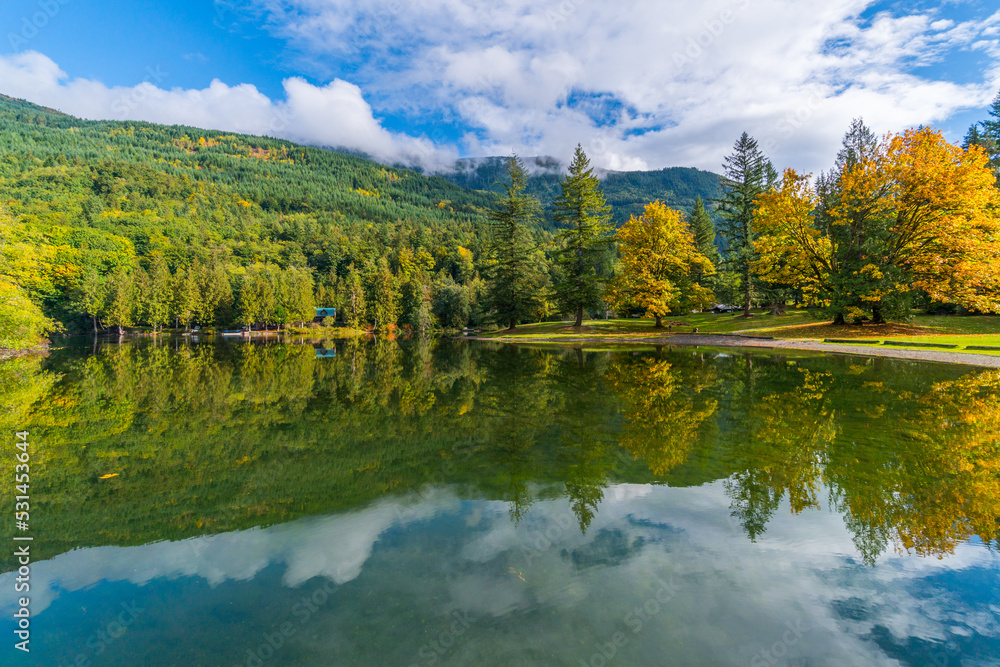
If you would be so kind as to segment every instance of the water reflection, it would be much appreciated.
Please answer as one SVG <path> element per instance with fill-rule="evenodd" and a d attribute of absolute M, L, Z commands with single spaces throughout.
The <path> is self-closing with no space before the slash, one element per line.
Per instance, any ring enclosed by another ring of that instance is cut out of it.
<path fill-rule="evenodd" d="M 34 456 L 33 493 L 39 508 L 38 558 L 85 546 L 128 546 L 278 524 L 446 484 L 462 489 L 463 497 L 506 501 L 510 519 L 517 525 L 537 502 L 566 496 L 580 531 L 589 530 L 608 485 L 662 483 L 681 487 L 720 481 L 730 502 L 730 514 L 751 541 L 763 537 L 785 500 L 792 514 L 826 506 L 841 515 L 862 558 L 871 564 L 889 548 L 924 556 L 945 556 L 973 536 L 994 543 L 1000 530 L 1000 373 L 883 360 L 726 354 L 664 350 L 609 353 L 528 349 L 458 341 L 375 341 L 338 342 L 335 356 L 318 356 L 312 346 L 287 344 L 109 345 L 92 354 L 63 349 L 44 362 L 23 360 L 1 364 L 3 424 L 24 424 L 44 447 Z"/>

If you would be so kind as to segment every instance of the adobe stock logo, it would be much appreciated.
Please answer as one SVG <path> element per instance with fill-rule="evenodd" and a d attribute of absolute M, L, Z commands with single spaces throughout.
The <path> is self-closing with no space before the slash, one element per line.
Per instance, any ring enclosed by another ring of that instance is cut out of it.
<path fill-rule="evenodd" d="M 26 46 L 31 39 L 38 35 L 41 29 L 48 25 L 50 21 L 58 15 L 62 6 L 68 4 L 71 0 L 38 0 L 37 4 L 38 10 L 31 14 L 22 16 L 18 32 L 9 32 L 7 36 L 12 49 L 19 50 Z"/>
<path fill-rule="evenodd" d="M 714 18 L 703 23 L 704 29 L 693 37 L 689 37 L 682 50 L 673 53 L 673 61 L 680 69 L 702 57 L 709 48 L 718 41 L 725 31 L 727 27 L 735 21 L 739 13 L 747 9 L 750 4 L 750 0 L 732 0 L 732 8 L 724 9 Z"/>

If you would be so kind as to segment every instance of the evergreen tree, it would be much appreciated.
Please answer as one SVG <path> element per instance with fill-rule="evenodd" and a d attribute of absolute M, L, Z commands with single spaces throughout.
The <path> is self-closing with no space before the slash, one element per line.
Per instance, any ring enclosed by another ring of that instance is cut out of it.
<path fill-rule="evenodd" d="M 344 322 L 353 329 L 361 329 L 365 325 L 367 307 L 364 283 L 360 274 L 352 263 L 349 267 L 347 276 L 344 285 Z"/>
<path fill-rule="evenodd" d="M 171 296 L 170 311 L 177 327 L 181 322 L 187 331 L 194 315 L 199 296 L 197 290 L 197 284 L 191 271 L 184 267 L 177 267 L 171 281 Z"/>
<path fill-rule="evenodd" d="M 120 339 L 124 334 L 124 327 L 134 326 L 137 307 L 138 291 L 132 274 L 124 267 L 120 267 L 105 280 L 105 297 L 102 318 L 107 325 L 116 327 Z"/>
<path fill-rule="evenodd" d="M 690 219 L 689 226 L 694 238 L 696 248 L 701 255 L 710 259 L 717 265 L 721 259 L 715 244 L 716 236 L 715 226 L 705 206 L 701 196 L 697 196 L 695 203 L 690 212 Z"/>
<path fill-rule="evenodd" d="M 712 267 L 716 272 L 722 261 L 722 257 L 716 246 L 716 231 L 714 222 L 707 210 L 701 196 L 697 196 L 694 204 L 690 212 L 689 226 L 694 238 L 697 251 L 711 262 Z M 707 273 L 699 268 L 695 268 L 694 282 L 713 291 L 717 281 L 717 273 Z"/>
<path fill-rule="evenodd" d="M 575 326 L 582 326 L 584 309 L 598 305 L 602 292 L 599 273 L 601 260 L 611 244 L 610 209 L 601 190 L 599 179 L 595 176 L 582 146 L 578 145 L 568 175 L 560 184 L 561 193 L 553 203 L 554 218 L 564 227 L 556 236 L 561 246 L 555 255 L 560 272 L 555 286 L 556 298 L 564 312 L 575 312 Z"/>
<path fill-rule="evenodd" d="M 368 278 L 368 310 L 372 323 L 376 330 L 390 331 L 396 326 L 400 313 L 400 301 L 395 278 L 390 269 L 386 260 L 382 257 Z"/>
<path fill-rule="evenodd" d="M 990 165 L 997 177 L 1000 185 L 1000 93 L 998 93 L 991 104 L 989 110 L 990 119 L 981 122 L 982 132 L 980 133 L 975 125 L 970 129 L 970 133 L 966 137 L 966 148 L 970 143 L 975 143 L 983 148 L 990 157 Z"/>
<path fill-rule="evenodd" d="M 870 303 L 861 301 L 857 295 L 864 293 L 855 286 L 847 286 L 844 282 L 867 282 L 876 290 L 880 289 L 871 275 L 862 275 L 862 270 L 869 262 L 865 255 L 869 245 L 884 240 L 875 237 L 884 235 L 888 231 L 885 225 L 874 225 L 868 218 L 873 208 L 853 195 L 845 199 L 843 177 L 851 171 L 873 163 L 879 147 L 879 137 L 858 117 L 853 120 L 843 139 L 833 170 L 817 179 L 818 202 L 816 212 L 817 223 L 833 241 L 837 252 L 832 255 L 832 269 L 839 283 L 838 295 L 829 305 L 835 324 L 845 324 L 845 314 L 867 308 Z M 872 308 L 877 320 L 881 321 L 884 307 L 873 301 Z"/>
<path fill-rule="evenodd" d="M 719 231 L 728 242 L 730 263 L 740 275 L 743 285 L 744 317 L 750 317 L 754 293 L 752 267 L 756 257 L 754 243 L 757 233 L 754 223 L 754 215 L 757 197 L 777 182 L 777 171 L 759 148 L 757 141 L 744 132 L 734 146 L 734 152 L 724 158 L 722 182 L 723 193 L 717 201 L 719 214 L 722 219 Z"/>
<path fill-rule="evenodd" d="M 515 154 L 507 160 L 506 168 L 510 183 L 504 184 L 504 192 L 488 215 L 491 223 L 487 246 L 489 261 L 487 272 L 487 288 L 485 306 L 494 321 L 514 329 L 519 322 L 527 319 L 536 309 L 538 282 L 533 269 L 532 249 L 526 226 L 533 223 L 540 209 L 540 204 L 536 198 L 525 193 L 528 175 L 521 160 Z"/>
<path fill-rule="evenodd" d="M 195 270 L 198 294 L 200 298 L 196 308 L 196 316 L 199 322 L 204 325 L 230 321 L 233 302 L 232 289 L 229 276 L 221 261 L 217 256 L 213 256 L 208 265 L 196 263 Z"/>
<path fill-rule="evenodd" d="M 104 309 L 104 302 L 106 295 L 104 279 L 94 267 L 88 266 L 82 272 L 73 291 L 72 302 L 74 308 L 91 319 L 94 334 L 98 334 L 98 320 Z"/>
<path fill-rule="evenodd" d="M 402 321 L 409 325 L 418 332 L 424 333 L 433 327 L 433 310 L 431 286 L 429 278 L 423 270 L 418 270 L 413 272 L 402 288 Z"/>
<path fill-rule="evenodd" d="M 169 322 L 171 301 L 171 294 L 170 273 L 162 254 L 157 253 L 151 260 L 149 270 L 146 274 L 143 289 L 143 315 L 147 323 L 156 331 Z"/>

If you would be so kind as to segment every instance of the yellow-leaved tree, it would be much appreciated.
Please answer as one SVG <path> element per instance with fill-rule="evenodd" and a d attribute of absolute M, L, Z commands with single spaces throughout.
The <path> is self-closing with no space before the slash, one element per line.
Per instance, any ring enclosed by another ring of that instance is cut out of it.
<path fill-rule="evenodd" d="M 801 289 L 810 303 L 827 307 L 836 321 L 870 319 L 876 323 L 907 316 L 913 291 L 922 290 L 931 300 L 958 304 L 979 311 L 1000 312 L 1000 196 L 984 152 L 975 145 L 966 150 L 947 142 L 938 130 L 924 128 L 887 136 L 880 142 L 857 120 L 838 158 L 838 168 L 810 185 L 810 178 L 787 169 L 779 186 L 759 197 L 756 217 L 760 234 L 755 245 L 759 255 L 754 272 L 769 280 L 790 283 Z"/>
<path fill-rule="evenodd" d="M 662 318 L 671 313 L 679 313 L 711 305 L 713 292 L 697 283 L 697 277 L 715 273 L 712 261 L 697 250 L 693 234 L 680 213 L 657 201 L 647 205 L 641 218 L 634 216 L 617 231 L 615 237 L 620 253 L 620 270 L 609 286 L 607 297 L 616 309 L 643 308 L 647 317 L 654 317 L 657 329 L 663 327 Z"/>

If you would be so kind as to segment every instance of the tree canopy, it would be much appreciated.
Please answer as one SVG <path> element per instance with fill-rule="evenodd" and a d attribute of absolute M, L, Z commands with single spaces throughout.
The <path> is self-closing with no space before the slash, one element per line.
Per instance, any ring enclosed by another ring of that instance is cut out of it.
<path fill-rule="evenodd" d="M 809 177 L 787 169 L 780 186 L 758 197 L 756 219 L 763 233 L 753 246 L 760 257 L 754 264 L 757 275 L 794 282 L 810 302 L 828 307 L 836 317 L 880 321 L 906 316 L 913 290 L 923 290 L 933 300 L 955 303 L 984 312 L 1000 312 L 1000 220 L 996 208 L 1000 200 L 985 153 L 977 145 L 964 149 L 948 143 L 938 131 L 924 128 L 887 136 L 875 146 L 868 140 L 865 150 L 850 151 L 851 133 L 834 176 L 811 186 Z"/>
<path fill-rule="evenodd" d="M 711 306 L 712 292 L 698 282 L 699 278 L 714 273 L 714 267 L 710 259 L 699 251 L 693 234 L 679 212 L 671 209 L 659 202 L 650 203 L 641 217 L 634 217 L 616 232 L 620 258 L 619 270 L 609 288 L 609 300 L 620 311 L 633 307 L 642 309 L 646 315 L 655 319 L 657 329 L 662 327 L 662 318 L 671 313 L 683 313 Z"/>

